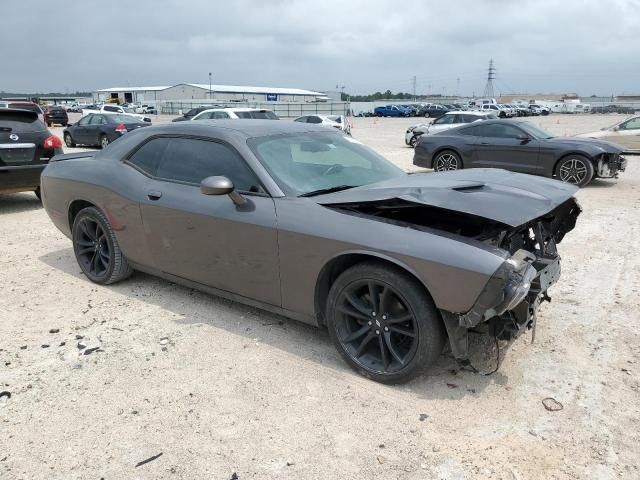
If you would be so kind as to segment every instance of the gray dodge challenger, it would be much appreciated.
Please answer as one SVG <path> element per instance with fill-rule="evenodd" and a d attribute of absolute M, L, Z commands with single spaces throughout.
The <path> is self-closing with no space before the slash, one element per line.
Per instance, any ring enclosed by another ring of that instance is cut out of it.
<path fill-rule="evenodd" d="M 333 129 L 293 122 L 211 120 L 148 127 L 128 133 L 103 150 L 55 156 L 42 175 L 42 199 L 47 212 L 56 226 L 71 239 L 77 261 L 88 280 L 107 285 L 124 279 L 137 270 L 328 329 L 336 348 L 351 366 L 365 376 L 384 383 L 402 382 L 424 371 L 447 347 L 460 362 L 469 362 L 468 334 L 488 335 L 505 345 L 535 325 L 536 311 L 561 272 L 557 245 L 575 225 L 580 209 L 573 196 L 576 186 L 496 169 L 478 169 L 436 174 L 407 174 L 359 142 Z"/>
<path fill-rule="evenodd" d="M 553 178 L 582 187 L 587 184 L 594 178 L 616 178 L 620 172 L 625 170 L 627 161 L 623 155 L 625 147 L 602 140 L 568 137 L 556 137 L 523 120 L 488 120 L 430 135 L 422 135 L 416 147 L 414 155 L 414 164 L 440 171 L 456 170 L 481 167 L 502 168 L 517 172 L 539 175 Z"/>

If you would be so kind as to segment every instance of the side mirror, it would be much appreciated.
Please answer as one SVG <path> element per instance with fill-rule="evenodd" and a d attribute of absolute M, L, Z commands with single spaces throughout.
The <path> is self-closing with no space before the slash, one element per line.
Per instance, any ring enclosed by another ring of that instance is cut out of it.
<path fill-rule="evenodd" d="M 233 182 L 226 177 L 222 176 L 211 176 L 202 180 L 200 187 L 201 193 L 207 195 L 228 195 L 236 205 L 243 205 L 246 201 L 235 189 Z"/>
<path fill-rule="evenodd" d="M 517 139 L 523 142 L 526 142 L 530 140 L 530 137 L 528 135 L 524 134 L 521 134 L 517 136 Z"/>

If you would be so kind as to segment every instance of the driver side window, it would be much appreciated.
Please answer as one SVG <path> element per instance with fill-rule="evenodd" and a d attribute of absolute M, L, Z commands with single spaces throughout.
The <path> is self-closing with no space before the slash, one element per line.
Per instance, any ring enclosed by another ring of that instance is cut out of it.
<path fill-rule="evenodd" d="M 239 191 L 250 192 L 263 192 L 259 180 L 241 157 L 233 150 L 224 144 L 212 141 L 184 138 L 161 137 L 150 140 L 141 147 L 129 158 L 128 162 L 145 173 L 160 180 L 199 185 L 204 178 L 211 176 L 225 176 L 231 180 Z"/>

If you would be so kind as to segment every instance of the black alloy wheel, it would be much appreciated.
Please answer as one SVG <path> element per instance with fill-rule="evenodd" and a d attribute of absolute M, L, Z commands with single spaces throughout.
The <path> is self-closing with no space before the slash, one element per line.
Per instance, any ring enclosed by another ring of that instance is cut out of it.
<path fill-rule="evenodd" d="M 433 163 L 433 169 L 438 172 L 459 170 L 463 168 L 462 163 L 460 157 L 456 153 L 452 151 L 447 150 L 439 153 L 436 157 Z"/>
<path fill-rule="evenodd" d="M 130 276 L 133 271 L 119 247 L 116 237 L 105 215 L 95 207 L 87 207 L 80 211 L 74 219 L 72 230 L 72 238 L 75 256 L 80 267 L 87 278 L 96 283 L 103 284 L 111 284 Z"/>
<path fill-rule="evenodd" d="M 105 277 L 111 265 L 111 249 L 104 230 L 100 224 L 96 219 L 89 217 L 85 217 L 78 222 L 76 234 L 74 236 L 74 246 L 76 246 L 76 255 L 82 270 L 92 278 L 101 278 Z"/>
<path fill-rule="evenodd" d="M 444 338 L 442 323 L 430 299 L 416 282 L 403 272 L 387 266 L 373 263 L 363 263 L 355 266 L 343 273 L 333 285 L 329 295 L 327 313 L 329 331 L 339 351 L 352 367 L 365 376 L 384 383 L 395 383 L 408 380 L 433 363 L 442 350 Z"/>

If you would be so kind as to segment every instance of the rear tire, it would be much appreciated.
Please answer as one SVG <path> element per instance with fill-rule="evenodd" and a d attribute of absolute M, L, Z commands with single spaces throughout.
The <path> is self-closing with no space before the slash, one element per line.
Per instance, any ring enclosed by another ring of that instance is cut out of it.
<path fill-rule="evenodd" d="M 72 148 L 76 147 L 76 145 L 71 136 L 70 133 L 66 132 L 65 131 L 64 137 L 64 141 L 66 146 L 70 148 Z"/>
<path fill-rule="evenodd" d="M 445 333 L 443 323 L 430 297 L 416 280 L 398 268 L 375 262 L 365 262 L 351 267 L 340 275 L 330 289 L 326 309 L 327 326 L 334 345 L 349 365 L 363 376 L 382 383 L 391 384 L 405 382 L 422 373 L 433 364 L 442 352 L 445 341 Z"/>
<path fill-rule="evenodd" d="M 72 230 L 72 237 L 74 252 L 79 265 L 86 277 L 94 283 L 103 284 L 111 284 L 123 280 L 131 275 L 133 271 L 120 248 L 114 232 L 105 215 L 95 207 L 86 207 L 77 214 L 74 220 Z"/>
<path fill-rule="evenodd" d="M 425 118 L 430 118 L 430 115 L 427 111 L 424 115 Z"/>
<path fill-rule="evenodd" d="M 42 188 L 38 187 L 34 190 L 34 193 L 38 199 L 39 200 L 41 201 L 41 189 Z"/>
<path fill-rule="evenodd" d="M 586 157 L 579 155 L 570 155 L 561 159 L 556 166 L 555 171 L 556 178 L 563 182 L 572 184 L 581 187 L 587 185 L 593 178 L 595 171 L 592 162 Z"/>
<path fill-rule="evenodd" d="M 433 161 L 433 167 L 434 171 L 439 172 L 459 170 L 463 169 L 463 164 L 461 159 L 459 155 L 455 152 L 451 150 L 444 150 L 436 155 Z"/>
<path fill-rule="evenodd" d="M 108 135 L 102 134 L 100 138 L 100 146 L 102 149 L 106 148 L 109 144 L 110 143 L 108 137 L 106 136 Z"/>

